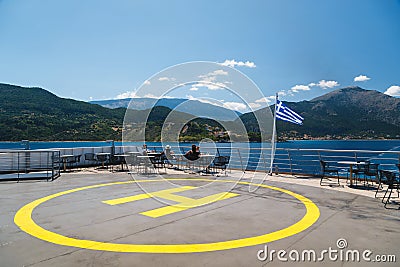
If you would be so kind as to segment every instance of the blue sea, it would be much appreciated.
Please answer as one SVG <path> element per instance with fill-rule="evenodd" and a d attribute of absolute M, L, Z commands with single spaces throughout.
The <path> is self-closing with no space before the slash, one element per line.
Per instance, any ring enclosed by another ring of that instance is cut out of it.
<path fill-rule="evenodd" d="M 302 149 L 326 149 L 349 150 L 373 150 L 377 151 L 400 150 L 400 140 L 298 140 L 286 142 L 277 143 L 277 148 Z M 64 142 L 30 142 L 30 149 L 37 149 L 60 148 L 90 147 L 110 146 L 110 142 L 100 141 L 88 141 L 78 142 L 66 141 Z M 0 142 L 0 149 L 24 149 L 24 145 L 19 142 Z M 218 147 L 240 146 L 240 143 L 237 144 L 233 143 L 217 143 Z M 161 143 L 157 142 L 147 142 L 148 146 L 161 146 Z M 250 146 L 255 148 L 260 147 L 260 143 L 251 143 Z M 116 147 L 122 145 L 122 142 L 115 142 Z M 190 146 L 190 144 L 185 144 L 186 146 Z"/>

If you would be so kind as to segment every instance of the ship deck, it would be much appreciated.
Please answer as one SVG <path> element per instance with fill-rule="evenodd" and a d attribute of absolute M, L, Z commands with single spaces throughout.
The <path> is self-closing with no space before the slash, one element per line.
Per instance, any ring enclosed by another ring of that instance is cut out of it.
<path fill-rule="evenodd" d="M 161 179 L 157 176 L 135 176 L 137 183 L 129 173 L 100 170 L 87 169 L 64 174 L 52 182 L 40 181 L 0 182 L 0 266 L 265 266 L 281 266 L 294 263 L 300 266 L 320 265 L 320 262 L 292 261 L 284 262 L 276 258 L 260 261 L 256 255 L 268 245 L 268 250 L 300 251 L 313 249 L 319 254 L 324 249 L 372 251 L 372 257 L 379 254 L 399 256 L 400 238 L 400 212 L 395 205 L 393 209 L 385 209 L 379 199 L 374 199 L 374 190 L 330 186 L 320 187 L 318 179 L 309 177 L 297 177 L 286 175 L 263 176 L 233 171 L 222 177 L 197 175 L 171 171 Z M 330 260 L 327 254 L 323 262 L 329 266 L 342 266 L 357 265 L 364 266 L 365 262 Z M 339 239 L 348 245 L 339 249 L 337 243 Z M 384 267 L 395 263 L 379 263 Z M 257 185 L 264 179 L 262 186 Z"/>

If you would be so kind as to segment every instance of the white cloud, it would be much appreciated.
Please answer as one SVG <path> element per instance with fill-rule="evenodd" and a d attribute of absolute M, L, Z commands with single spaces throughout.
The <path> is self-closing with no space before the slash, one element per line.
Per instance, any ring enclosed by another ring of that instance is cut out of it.
<path fill-rule="evenodd" d="M 147 94 L 143 96 L 146 98 L 153 98 L 158 99 L 161 97 L 158 97 L 152 94 Z"/>
<path fill-rule="evenodd" d="M 148 80 L 144 81 L 143 85 L 150 85 L 152 83 Z"/>
<path fill-rule="evenodd" d="M 307 85 L 296 85 L 292 87 L 291 90 L 292 92 L 296 92 L 296 93 L 300 91 L 309 91 L 310 89 L 311 88 Z"/>
<path fill-rule="evenodd" d="M 308 84 L 309 87 L 313 87 L 317 85 L 318 84 L 312 82 Z"/>
<path fill-rule="evenodd" d="M 90 95 L 89 100 L 92 101 L 93 99 L 92 95 L 91 97 Z"/>
<path fill-rule="evenodd" d="M 191 95 L 186 95 L 186 98 L 190 100 L 194 100 L 199 101 L 203 103 L 205 103 L 217 106 L 221 106 L 221 102 L 220 104 L 216 99 L 215 101 L 217 102 L 214 102 L 210 100 L 202 98 L 197 98 Z"/>
<path fill-rule="evenodd" d="M 268 103 L 274 100 L 275 98 L 275 96 L 267 96 L 269 97 L 264 97 L 256 100 L 255 102 L 258 103 Z"/>
<path fill-rule="evenodd" d="M 161 77 L 157 80 L 162 81 L 175 81 L 176 79 L 172 77 Z"/>
<path fill-rule="evenodd" d="M 204 75 L 199 75 L 198 77 L 203 80 L 209 81 L 213 81 L 216 80 L 217 77 L 215 76 L 227 76 L 228 74 L 229 73 L 221 69 L 220 69 L 212 72 L 210 72 Z"/>
<path fill-rule="evenodd" d="M 261 104 L 255 103 L 249 103 L 249 105 L 252 109 L 256 109 L 262 106 Z"/>
<path fill-rule="evenodd" d="M 361 82 L 370 80 L 371 78 L 368 77 L 364 75 L 360 75 L 354 78 L 355 83 L 356 82 Z"/>
<path fill-rule="evenodd" d="M 288 94 L 286 92 L 282 90 L 283 91 L 279 91 L 278 94 L 278 96 L 285 96 Z M 274 98 L 273 97 L 273 99 L 274 99 Z"/>
<path fill-rule="evenodd" d="M 336 81 L 328 81 L 322 80 L 316 85 L 323 89 L 330 88 L 331 88 L 341 85 Z"/>
<path fill-rule="evenodd" d="M 138 98 L 138 95 L 137 97 L 136 92 L 132 91 L 128 91 L 124 93 L 122 93 L 120 94 L 115 97 L 115 99 L 119 99 L 132 98 Z"/>
<path fill-rule="evenodd" d="M 209 75 L 216 75 L 214 76 L 220 75 L 227 76 L 228 74 L 229 73 L 221 69 L 217 70 L 216 70 L 208 74 Z"/>
<path fill-rule="evenodd" d="M 238 111 L 243 111 L 247 109 L 247 106 L 245 104 L 237 102 L 225 102 L 223 105 L 223 107 L 233 110 Z"/>
<path fill-rule="evenodd" d="M 205 82 L 200 82 L 193 85 L 192 84 L 192 88 L 194 87 L 198 88 L 199 87 L 205 87 L 209 89 L 210 90 L 219 90 L 223 89 L 227 87 L 224 83 L 219 82 L 203 81 Z"/>
<path fill-rule="evenodd" d="M 188 90 L 193 91 L 197 91 L 200 90 L 196 87 L 192 87 Z"/>
<path fill-rule="evenodd" d="M 199 75 L 198 78 L 200 78 L 200 81 L 192 86 L 192 88 L 205 87 L 209 89 L 210 90 L 220 90 L 226 87 L 226 84 L 231 84 L 231 82 L 227 81 L 221 82 L 223 81 L 217 81 L 217 77 L 220 76 L 227 76 L 228 72 L 221 69 L 202 75 Z"/>
<path fill-rule="evenodd" d="M 400 86 L 394 85 L 392 86 L 391 86 L 383 93 L 390 96 L 400 96 Z"/>
<path fill-rule="evenodd" d="M 241 61 L 237 61 L 233 59 L 234 60 L 226 60 L 222 63 L 220 63 L 221 65 L 228 66 L 234 68 L 235 66 L 244 67 L 255 68 L 256 66 L 254 62 L 247 61 L 245 62 Z"/>

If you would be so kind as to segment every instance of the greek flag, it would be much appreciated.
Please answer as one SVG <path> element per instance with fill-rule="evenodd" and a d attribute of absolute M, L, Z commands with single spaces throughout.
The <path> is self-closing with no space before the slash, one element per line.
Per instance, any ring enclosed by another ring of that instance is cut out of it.
<path fill-rule="evenodd" d="M 277 103 L 275 111 L 276 111 L 276 118 L 280 119 L 281 120 L 290 122 L 295 124 L 302 125 L 304 118 L 283 104 L 281 101 L 277 100 Z"/>

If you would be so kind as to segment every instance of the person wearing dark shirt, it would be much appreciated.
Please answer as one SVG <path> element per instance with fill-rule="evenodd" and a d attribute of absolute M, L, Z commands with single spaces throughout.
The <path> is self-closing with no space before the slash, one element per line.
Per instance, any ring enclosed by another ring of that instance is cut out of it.
<path fill-rule="evenodd" d="M 185 155 L 185 159 L 186 158 L 189 160 L 193 161 L 199 159 L 200 155 L 200 148 L 193 144 L 192 147 L 192 149 L 188 151 Z"/>

